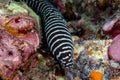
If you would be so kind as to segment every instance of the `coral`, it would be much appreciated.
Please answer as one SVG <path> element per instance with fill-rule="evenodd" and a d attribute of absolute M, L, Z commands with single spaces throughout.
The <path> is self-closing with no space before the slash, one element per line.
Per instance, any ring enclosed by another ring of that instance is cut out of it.
<path fill-rule="evenodd" d="M 19 13 L 12 13 L 11 10 L 9 15 L 8 12 L 9 14 L 9 9 L 7 14 L 3 12 L 4 13 L 0 14 L 0 76 L 5 80 L 16 80 L 20 79 L 19 75 L 20 75 L 19 71 L 20 72 L 23 74 L 31 67 L 36 67 L 38 63 L 38 56 L 37 49 L 39 48 L 41 41 L 41 37 L 37 29 L 38 26 L 36 20 L 28 15 L 29 14 Z M 6 9 L 5 9 L 6 11 L 8 10 Z"/>
<path fill-rule="evenodd" d="M 103 74 L 101 72 L 93 70 L 90 75 L 90 78 L 93 80 L 103 80 Z"/>
<path fill-rule="evenodd" d="M 111 44 L 108 49 L 108 54 L 110 58 L 111 59 L 116 61 L 120 63 L 120 56 L 119 58 L 120 54 L 120 35 L 117 35 L 113 40 Z"/>

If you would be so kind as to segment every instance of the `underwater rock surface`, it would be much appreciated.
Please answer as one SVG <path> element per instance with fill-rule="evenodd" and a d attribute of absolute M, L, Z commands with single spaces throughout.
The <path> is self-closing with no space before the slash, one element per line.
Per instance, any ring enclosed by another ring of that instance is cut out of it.
<path fill-rule="evenodd" d="M 3 13 L 1 14 L 0 15 L 0 75 L 2 78 L 3 79 L 7 80 L 18 80 L 19 77 L 15 77 L 20 75 L 18 72 L 20 71 L 24 72 L 24 71 L 29 69 L 31 67 L 35 67 L 37 65 L 38 61 L 38 57 L 37 50 L 39 47 L 40 41 L 41 43 L 41 38 L 39 33 L 37 29 L 38 25 L 37 26 L 37 21 L 33 18 L 31 17 L 27 14 L 22 13 L 10 14 Z"/>

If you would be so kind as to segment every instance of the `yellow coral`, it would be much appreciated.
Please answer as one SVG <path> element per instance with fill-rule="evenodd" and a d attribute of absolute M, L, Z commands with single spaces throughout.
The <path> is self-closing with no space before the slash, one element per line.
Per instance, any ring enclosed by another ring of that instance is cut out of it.
<path fill-rule="evenodd" d="M 23 33 L 19 33 L 19 31 L 15 29 L 14 30 L 11 26 L 7 25 L 5 28 L 8 32 L 14 36 L 24 36 L 24 34 Z"/>

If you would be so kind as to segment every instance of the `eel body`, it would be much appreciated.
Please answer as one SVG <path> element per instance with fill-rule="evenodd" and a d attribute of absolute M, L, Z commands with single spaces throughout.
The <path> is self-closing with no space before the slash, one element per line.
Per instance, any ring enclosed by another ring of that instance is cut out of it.
<path fill-rule="evenodd" d="M 15 0 L 18 1 L 22 1 L 24 2 L 31 8 L 41 17 L 43 24 L 42 24 L 44 28 L 42 29 L 44 30 L 47 41 L 48 46 L 50 51 L 52 54 L 58 61 L 61 65 L 61 66 L 65 68 L 69 68 L 73 66 L 73 45 L 71 37 L 71 35 L 68 28 L 65 20 L 59 11 L 60 10 L 58 10 L 50 3 L 46 0 Z"/>

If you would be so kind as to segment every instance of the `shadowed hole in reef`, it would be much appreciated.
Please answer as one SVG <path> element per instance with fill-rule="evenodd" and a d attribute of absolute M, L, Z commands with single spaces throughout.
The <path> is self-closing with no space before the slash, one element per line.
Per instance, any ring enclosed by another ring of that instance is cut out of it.
<path fill-rule="evenodd" d="M 0 80 L 4 80 L 1 78 L 0 76 Z"/>
<path fill-rule="evenodd" d="M 11 51 L 7 54 L 10 56 L 14 55 L 13 54 L 13 52 Z"/>
<path fill-rule="evenodd" d="M 15 22 L 18 23 L 20 22 L 20 17 L 19 17 L 15 19 Z"/>
<path fill-rule="evenodd" d="M 19 71 L 23 73 L 25 71 L 23 69 L 19 68 Z"/>

